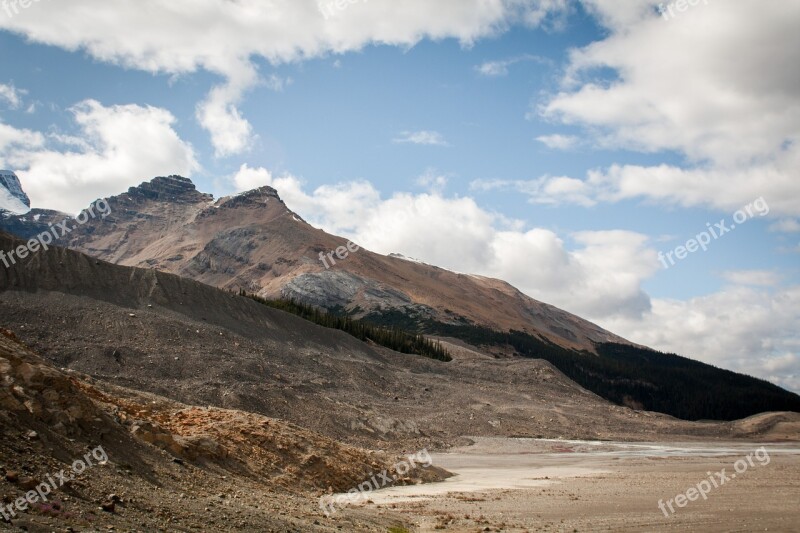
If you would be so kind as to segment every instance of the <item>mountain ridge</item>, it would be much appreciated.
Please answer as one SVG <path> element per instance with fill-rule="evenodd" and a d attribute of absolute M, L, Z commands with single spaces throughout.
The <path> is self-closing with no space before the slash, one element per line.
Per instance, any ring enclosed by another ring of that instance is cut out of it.
<path fill-rule="evenodd" d="M 112 212 L 105 220 L 91 220 L 73 230 L 63 245 L 114 263 L 162 270 L 195 279 L 213 286 L 252 293 L 268 298 L 283 297 L 328 309 L 340 310 L 357 318 L 396 310 L 415 320 L 482 325 L 501 330 L 516 329 L 538 335 L 567 348 L 593 351 L 595 342 L 630 342 L 573 314 L 527 296 L 504 281 L 480 276 L 463 274 L 403 258 L 381 255 L 362 249 L 326 270 L 318 256 L 332 252 L 349 242 L 311 226 L 285 204 L 275 189 L 268 186 L 217 199 L 196 190 L 191 180 L 178 176 L 156 177 L 107 200 Z M 26 230 L 20 216 L 0 221 L 0 229 L 4 228 L 26 239 L 36 234 Z"/>
<path fill-rule="evenodd" d="M 186 404 L 239 410 L 285 420 L 348 444 L 389 449 L 448 446 L 463 435 L 598 439 L 626 439 L 650 441 L 670 435 L 677 439 L 782 434 L 774 424 L 762 423 L 745 430 L 739 422 L 690 422 L 657 413 L 616 406 L 575 383 L 547 361 L 537 358 L 495 358 L 471 345 L 449 339 L 441 339 L 455 360 L 446 362 L 396 352 L 311 323 L 293 315 L 261 305 L 248 298 L 167 273 L 112 264 L 69 249 L 55 247 L 37 252 L 7 269 L 0 267 L 0 314 L 2 326 L 16 332 L 22 341 L 56 366 L 83 374 L 107 384 L 163 397 Z M 0 232 L 0 249 L 19 246 L 23 241 Z M 767 419 L 779 421 L 784 415 L 770 415 Z M 788 413 L 789 420 L 796 421 L 800 415 Z"/>
<path fill-rule="evenodd" d="M 673 354 L 663 354 L 632 343 L 570 313 L 532 299 L 502 280 L 458 273 L 401 257 L 380 255 L 364 249 L 346 249 L 350 242 L 309 225 L 283 202 L 275 189 L 267 186 L 218 199 L 198 191 L 191 180 L 178 176 L 159 177 L 107 199 L 109 215 L 79 223 L 58 243 L 91 257 L 134 270 L 136 276 L 173 274 L 185 285 L 189 281 L 270 300 L 282 300 L 316 307 L 345 319 L 356 318 L 380 327 L 397 328 L 411 334 L 438 338 L 446 343 L 457 339 L 496 359 L 526 358 L 546 361 L 577 385 L 615 404 L 664 413 L 690 420 L 714 419 L 733 420 L 765 411 L 800 411 L 800 397 L 768 382 L 717 368 Z M 33 237 L 38 226 L 25 217 L 0 218 L 0 230 L 10 222 L 22 238 Z M 319 260 L 319 255 L 337 253 L 338 263 L 326 269 Z M 115 280 L 106 280 L 108 292 L 125 282 L 116 274 Z M 747 391 L 754 401 L 743 399 L 736 391 Z"/>

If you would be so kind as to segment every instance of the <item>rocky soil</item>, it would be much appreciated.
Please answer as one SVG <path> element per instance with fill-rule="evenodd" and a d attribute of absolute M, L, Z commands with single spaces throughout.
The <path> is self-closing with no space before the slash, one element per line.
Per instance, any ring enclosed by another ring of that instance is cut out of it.
<path fill-rule="evenodd" d="M 402 519 L 346 510 L 327 518 L 316 502 L 319 495 L 347 490 L 390 466 L 397 457 L 348 446 L 281 421 L 245 412 L 183 405 L 157 396 L 101 384 L 86 376 L 57 370 L 19 342 L 10 331 L 0 330 L 0 491 L 0 502 L 11 520 L 0 519 L 0 528 L 33 531 L 87 531 L 91 530 L 164 531 L 385 531 L 388 525 L 402 523 Z M 57 473 L 70 470 L 73 461 L 102 446 L 102 459 L 62 486 Z M 14 506 L 20 497 L 51 478 L 59 485 L 42 501 L 40 497 L 32 505 Z M 401 484 L 441 479 L 446 473 L 436 468 L 416 469 L 399 478 Z"/>

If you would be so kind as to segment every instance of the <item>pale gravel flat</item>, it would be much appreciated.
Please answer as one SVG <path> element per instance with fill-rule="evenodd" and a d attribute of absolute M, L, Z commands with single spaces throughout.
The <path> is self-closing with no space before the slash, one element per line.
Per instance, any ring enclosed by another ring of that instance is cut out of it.
<path fill-rule="evenodd" d="M 477 439 L 474 446 L 460 448 L 451 453 L 432 455 L 434 463 L 458 475 L 441 483 L 381 490 L 370 496 L 371 503 L 359 506 L 363 509 L 399 511 L 417 525 L 415 531 L 666 531 L 676 530 L 709 531 L 800 531 L 800 447 L 797 443 L 764 443 L 770 463 L 759 463 L 709 493 L 706 500 L 698 499 L 666 517 L 658 506 L 659 500 L 667 501 L 724 468 L 729 475 L 734 473 L 734 462 L 761 447 L 762 443 L 629 443 L 489 438 Z"/>

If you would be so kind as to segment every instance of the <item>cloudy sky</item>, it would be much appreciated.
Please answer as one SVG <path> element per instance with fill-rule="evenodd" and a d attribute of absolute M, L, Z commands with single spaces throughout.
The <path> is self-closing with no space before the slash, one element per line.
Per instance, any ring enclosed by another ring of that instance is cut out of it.
<path fill-rule="evenodd" d="M 701 0 L 684 10 L 643 0 L 302 0 L 36 0 L 24 9 L 15 2 L 0 2 L 0 167 L 17 171 L 35 206 L 75 212 L 98 197 L 116 194 L 157 175 L 179 174 L 191 177 L 200 189 L 220 196 L 266 184 L 275 185 L 288 205 L 310 222 L 381 253 L 397 252 L 451 269 L 503 278 L 532 296 L 584 316 L 632 340 L 768 379 L 800 392 L 800 62 L 800 0 Z"/>

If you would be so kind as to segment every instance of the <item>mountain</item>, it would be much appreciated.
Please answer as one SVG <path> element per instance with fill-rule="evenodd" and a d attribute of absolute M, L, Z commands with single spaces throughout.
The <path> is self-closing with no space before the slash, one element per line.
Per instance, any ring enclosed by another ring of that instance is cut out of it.
<path fill-rule="evenodd" d="M 313 227 L 286 206 L 274 189 L 265 187 L 217 200 L 199 191 L 190 180 L 177 176 L 159 177 L 104 201 L 104 215 L 67 220 L 68 231 L 57 243 L 110 263 L 169 273 L 233 292 L 293 300 L 320 308 L 346 319 L 363 319 L 377 326 L 387 326 L 471 346 L 471 350 L 501 359 L 518 357 L 547 361 L 576 384 L 618 405 L 665 413 L 688 420 L 733 420 L 768 411 L 800 411 L 800 397 L 765 381 L 734 373 L 673 354 L 663 354 L 631 343 L 575 315 L 530 298 L 503 281 L 457 273 L 398 256 L 384 256 L 353 247 L 352 243 Z M 32 219 L 29 215 L 0 218 L 0 227 L 28 240 L 65 215 L 49 211 Z M 217 306 L 204 301 L 196 304 L 204 315 Z M 106 290 L 115 292 L 116 283 L 125 284 L 124 276 L 106 284 Z M 274 306 L 284 310 L 292 308 L 284 303 Z M 328 269 L 319 259 L 327 255 Z M 353 379 L 344 372 L 339 379 Z"/>
<path fill-rule="evenodd" d="M 575 384 L 547 362 L 540 359 L 514 358 L 497 359 L 459 341 L 444 342 L 455 360 L 448 363 L 414 355 L 401 354 L 255 302 L 248 298 L 157 270 L 118 266 L 69 249 L 53 248 L 35 253 L 9 268 L 0 268 L 0 322 L 54 366 L 87 376 L 113 393 L 118 387 L 184 404 L 234 410 L 286 421 L 336 440 L 365 447 L 393 450 L 449 446 L 463 435 L 655 440 L 669 434 L 678 439 L 746 435 L 737 424 L 686 422 L 664 415 L 615 406 Z M 752 435 L 780 437 L 794 415 L 772 415 L 747 431 Z M 23 242 L 0 231 L 0 250 L 15 249 Z"/>
<path fill-rule="evenodd" d="M 342 260 L 332 256 L 336 264 L 327 269 L 319 257 L 347 245 L 347 241 L 311 226 L 286 206 L 274 189 L 265 187 L 217 200 L 198 191 L 190 180 L 178 176 L 158 177 L 108 201 L 112 214 L 104 219 L 96 218 L 76 227 L 64 240 L 62 244 L 116 264 L 156 269 L 181 275 L 221 288 L 239 289 L 262 296 L 291 298 L 312 305 L 346 312 L 355 317 L 366 317 L 379 322 L 386 318 L 418 326 L 429 322 L 449 324 L 476 324 L 500 330 L 517 329 L 567 348 L 594 350 L 594 342 L 628 342 L 590 322 L 552 306 L 532 299 L 503 281 L 478 276 L 462 274 L 396 257 L 388 257 L 361 249 Z M 25 239 L 34 236 L 41 228 L 28 226 L 19 217 L 0 222 L 0 227 Z"/>
<path fill-rule="evenodd" d="M 27 195 L 22 188 L 19 180 L 14 172 L 6 170 L 0 170 L 0 212 L 5 211 L 16 214 L 26 213 L 30 208 L 30 201 Z"/>

